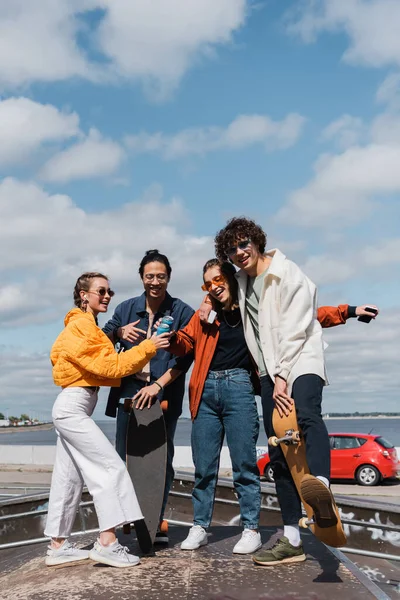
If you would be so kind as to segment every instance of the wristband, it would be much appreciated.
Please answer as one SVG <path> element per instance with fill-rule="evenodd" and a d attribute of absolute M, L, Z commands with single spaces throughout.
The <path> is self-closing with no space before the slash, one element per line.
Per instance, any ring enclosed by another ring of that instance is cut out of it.
<path fill-rule="evenodd" d="M 163 386 L 156 381 L 152 382 L 157 385 L 160 389 L 161 392 L 163 390 Z"/>

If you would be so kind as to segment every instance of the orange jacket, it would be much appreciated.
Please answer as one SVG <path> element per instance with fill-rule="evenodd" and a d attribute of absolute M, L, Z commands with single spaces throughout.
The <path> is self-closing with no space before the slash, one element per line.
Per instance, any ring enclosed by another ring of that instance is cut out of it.
<path fill-rule="evenodd" d="M 50 356 L 53 367 L 53 376 L 55 384 L 62 387 L 107 386 L 116 387 L 120 386 L 120 378 L 138 372 L 156 353 L 156 347 L 150 339 L 145 341 L 125 352 L 117 354 L 111 341 L 96 324 L 93 314 L 84 312 L 80 308 L 75 308 L 66 315 L 64 322 L 65 328 L 58 336 L 51 350 Z"/>
<path fill-rule="evenodd" d="M 210 365 L 215 352 L 219 336 L 219 321 L 216 319 L 213 324 L 203 323 L 200 319 L 198 310 L 185 328 L 177 332 L 171 342 L 169 350 L 173 353 L 182 356 L 193 350 L 194 354 L 194 364 L 192 373 L 189 384 L 189 403 L 192 420 L 196 417 L 201 400 L 205 382 L 207 377 Z M 338 307 L 320 307 L 317 315 L 322 327 L 329 327 L 345 323 L 348 315 L 348 305 L 341 305 Z"/>
<path fill-rule="evenodd" d="M 349 305 L 340 305 L 337 307 L 327 306 L 319 307 L 317 315 L 318 320 L 323 328 L 327 328 L 339 325 L 345 323 L 348 318 L 349 314 Z"/>

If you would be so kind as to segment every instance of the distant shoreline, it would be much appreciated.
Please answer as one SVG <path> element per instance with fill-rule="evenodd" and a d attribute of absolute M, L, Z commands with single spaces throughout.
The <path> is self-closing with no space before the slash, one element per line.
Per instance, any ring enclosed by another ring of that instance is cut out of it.
<path fill-rule="evenodd" d="M 326 420 L 351 420 L 372 419 L 400 419 L 400 415 L 396 416 L 389 416 L 382 415 L 378 416 L 330 416 L 328 417 L 324 416 L 323 419 Z"/>
<path fill-rule="evenodd" d="M 40 431 L 53 429 L 54 427 L 53 423 L 43 423 L 45 424 L 36 425 L 16 426 L 0 427 L 0 434 L 5 433 L 17 433 L 23 431 L 23 432 L 35 430 L 33 431 Z"/>

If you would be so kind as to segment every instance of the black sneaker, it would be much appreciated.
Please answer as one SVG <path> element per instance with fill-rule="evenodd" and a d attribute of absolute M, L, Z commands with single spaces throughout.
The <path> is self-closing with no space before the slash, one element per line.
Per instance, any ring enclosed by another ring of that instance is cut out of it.
<path fill-rule="evenodd" d="M 317 525 L 321 528 L 328 528 L 336 525 L 338 521 L 335 502 L 331 490 L 319 479 L 309 474 L 305 474 L 301 482 L 301 495 L 304 501 L 311 506 L 314 512 L 314 518 Z"/>
<path fill-rule="evenodd" d="M 252 557 L 254 563 L 264 566 L 274 566 L 280 564 L 288 564 L 306 561 L 306 555 L 305 557 L 302 542 L 298 547 L 291 545 L 287 537 L 284 536 L 276 542 L 272 548 L 260 552 Z"/>
<path fill-rule="evenodd" d="M 159 530 L 158 530 L 155 537 L 154 544 L 168 544 L 169 542 L 168 534 L 167 532 L 163 532 Z"/>

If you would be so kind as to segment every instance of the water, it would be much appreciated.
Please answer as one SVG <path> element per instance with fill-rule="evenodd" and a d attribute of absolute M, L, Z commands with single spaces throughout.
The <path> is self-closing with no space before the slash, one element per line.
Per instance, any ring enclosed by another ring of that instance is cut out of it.
<path fill-rule="evenodd" d="M 325 421 L 328 431 L 338 433 L 342 432 L 359 433 L 367 434 L 370 433 L 383 436 L 395 446 L 400 448 L 400 418 L 364 418 L 362 419 L 328 419 Z M 0 445 L 55 445 L 56 441 L 56 434 L 54 429 L 48 430 L 42 430 L 23 429 L 10 433 L 0 432 Z M 190 419 L 185 418 L 181 418 L 178 422 L 175 439 L 175 445 L 180 446 L 190 446 L 190 441 L 191 423 Z M 115 436 L 115 419 L 110 419 L 97 422 L 100 427 L 110 441 L 114 442 Z M 258 445 L 263 446 L 267 445 L 267 440 L 261 424 Z"/>

